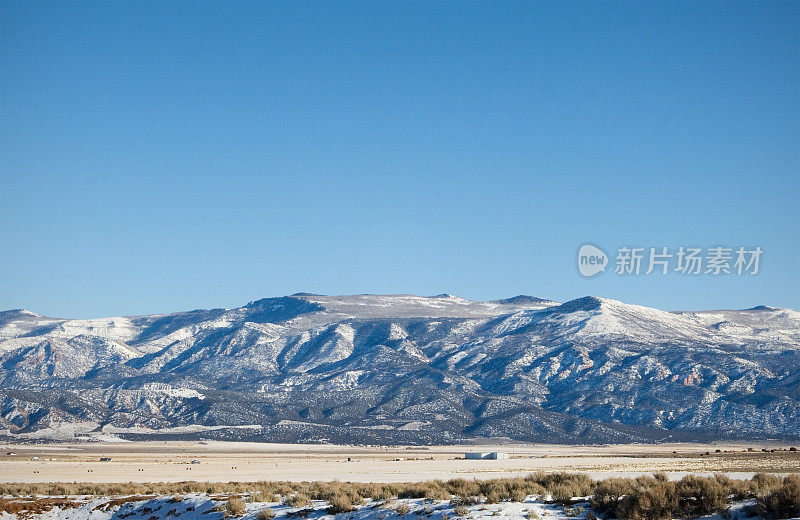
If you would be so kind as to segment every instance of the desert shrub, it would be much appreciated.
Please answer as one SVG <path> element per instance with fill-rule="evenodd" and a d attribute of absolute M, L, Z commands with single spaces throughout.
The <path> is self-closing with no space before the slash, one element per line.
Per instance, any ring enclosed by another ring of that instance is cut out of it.
<path fill-rule="evenodd" d="M 551 489 L 550 489 L 552 500 L 558 503 L 566 504 L 571 502 L 574 497 L 579 495 L 576 494 L 576 489 L 573 485 L 567 484 L 556 484 L 558 485 L 553 485 Z"/>
<path fill-rule="evenodd" d="M 352 511 L 356 502 L 350 494 L 343 493 L 335 495 L 329 499 L 329 506 L 327 509 L 328 513 L 335 514 Z"/>
<path fill-rule="evenodd" d="M 540 516 L 539 515 L 535 510 L 531 509 L 530 511 L 529 509 L 525 516 L 528 520 L 540 520 Z"/>
<path fill-rule="evenodd" d="M 587 496 L 593 493 L 594 483 L 588 475 L 584 474 L 560 472 L 552 473 L 544 473 L 541 472 L 527 475 L 524 479 L 529 482 L 537 484 L 552 494 L 557 488 L 561 494 L 567 494 L 568 487 L 572 497 L 583 496 Z"/>
<path fill-rule="evenodd" d="M 451 498 L 451 493 L 447 485 L 441 481 L 435 480 L 411 485 L 397 492 L 397 498 L 424 498 L 434 500 L 445 500 Z"/>
<path fill-rule="evenodd" d="M 758 498 L 757 502 L 760 513 L 766 518 L 783 519 L 800 517 L 800 475 L 796 474 L 785 477 L 780 486 L 776 488 L 771 492 Z"/>
<path fill-rule="evenodd" d="M 351 489 L 347 492 L 353 496 L 367 499 L 372 498 L 378 500 L 385 500 L 397 496 L 399 490 L 396 485 L 388 484 L 366 483 L 359 483 L 357 484 L 353 484 Z"/>
<path fill-rule="evenodd" d="M 521 489 L 513 489 L 509 491 L 507 498 L 509 501 L 516 502 L 523 502 L 526 500 L 528 493 Z"/>
<path fill-rule="evenodd" d="M 481 494 L 479 483 L 476 481 L 472 481 L 464 479 L 451 479 L 446 482 L 446 486 L 453 495 L 462 496 L 475 496 Z"/>
<path fill-rule="evenodd" d="M 370 496 L 361 496 L 364 498 L 372 498 L 376 500 L 383 500 L 385 501 L 397 497 L 398 493 L 392 486 L 386 485 L 377 486 L 371 491 Z"/>
<path fill-rule="evenodd" d="M 260 510 L 256 515 L 256 520 L 272 520 L 275 516 L 275 512 L 269 506 Z"/>
<path fill-rule="evenodd" d="M 465 516 L 469 513 L 469 509 L 463 505 L 459 505 L 454 508 L 454 514 L 461 517 Z"/>
<path fill-rule="evenodd" d="M 762 473 L 758 473 L 750 480 L 750 489 L 749 489 L 751 496 L 762 496 L 771 493 L 780 487 L 782 483 L 779 477 Z"/>
<path fill-rule="evenodd" d="M 689 475 L 680 480 L 675 487 L 678 496 L 679 508 L 684 515 L 693 516 L 702 516 L 724 510 L 730 504 L 730 488 L 723 479 L 697 477 Z"/>
<path fill-rule="evenodd" d="M 546 490 L 540 485 L 531 481 L 519 478 L 509 478 L 505 479 L 496 479 L 478 482 L 471 486 L 461 486 L 458 491 L 461 492 L 467 491 L 472 492 L 473 496 L 484 495 L 489 503 L 493 503 L 497 500 L 502 501 L 512 501 L 523 502 L 528 494 L 540 495 L 546 494 Z"/>
<path fill-rule="evenodd" d="M 426 494 L 426 490 L 421 486 L 415 486 L 410 487 L 403 490 L 398 493 L 397 498 L 399 499 L 420 498 L 424 498 Z"/>
<path fill-rule="evenodd" d="M 594 490 L 594 493 L 590 501 L 591 506 L 601 513 L 615 511 L 622 497 L 632 492 L 633 486 L 630 479 L 616 478 L 609 478 L 598 483 Z"/>
<path fill-rule="evenodd" d="M 244 502 L 240 498 L 236 497 L 231 497 L 226 503 L 223 509 L 223 513 L 224 513 L 226 517 L 236 517 L 244 515 L 246 512 L 246 506 Z"/>
<path fill-rule="evenodd" d="M 400 504 L 395 508 L 395 511 L 399 516 L 403 517 L 410 512 L 410 507 L 406 504 Z"/>
<path fill-rule="evenodd" d="M 678 499 L 674 484 L 670 482 L 663 482 L 654 478 L 644 479 L 640 477 L 636 481 L 635 488 L 632 492 L 621 499 L 616 509 L 616 515 L 620 518 L 627 520 L 664 520 L 673 518 L 673 514 L 678 505 Z"/>
<path fill-rule="evenodd" d="M 424 489 L 424 498 L 431 500 L 449 500 L 452 496 L 451 492 L 447 489 L 441 481 L 434 481 L 427 484 Z"/>
<path fill-rule="evenodd" d="M 284 499 L 284 503 L 290 507 L 295 508 L 299 508 L 304 507 L 310 504 L 311 502 L 308 496 L 302 493 L 296 493 L 296 494 L 289 496 Z"/>
<path fill-rule="evenodd" d="M 248 501 L 257 503 L 270 502 L 274 502 L 278 499 L 274 494 L 261 491 L 253 491 L 250 495 Z"/>

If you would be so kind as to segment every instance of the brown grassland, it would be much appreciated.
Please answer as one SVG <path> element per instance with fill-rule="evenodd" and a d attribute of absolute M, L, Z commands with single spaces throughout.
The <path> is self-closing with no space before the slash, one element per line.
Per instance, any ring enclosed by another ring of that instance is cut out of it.
<path fill-rule="evenodd" d="M 409 483 L 307 482 L 272 481 L 209 483 L 192 481 L 173 483 L 120 483 L 116 484 L 68 483 L 0 484 L 0 511 L 29 514 L 48 510 L 55 506 L 67 508 L 78 504 L 70 497 L 89 496 L 111 497 L 102 507 L 173 494 L 172 500 L 180 500 L 185 493 L 203 493 L 220 500 L 219 509 L 231 518 L 244 514 L 244 499 L 255 502 L 281 500 L 292 508 L 306 508 L 315 500 L 326 500 L 330 514 L 346 512 L 370 499 L 390 508 L 393 499 L 414 498 L 448 501 L 459 517 L 469 505 L 524 500 L 530 495 L 569 507 L 577 498 L 588 499 L 594 510 L 605 517 L 627 520 L 652 520 L 693 517 L 719 512 L 724 515 L 732 500 L 756 499 L 752 513 L 771 519 L 800 517 L 800 474 L 782 477 L 758 473 L 751 480 L 735 480 L 722 475 L 707 477 L 689 475 L 677 481 L 670 481 L 665 474 L 627 478 L 591 479 L 587 474 L 559 472 L 555 473 L 535 473 L 521 478 L 437 480 Z M 268 518 L 271 512 L 265 511 L 263 516 Z"/>

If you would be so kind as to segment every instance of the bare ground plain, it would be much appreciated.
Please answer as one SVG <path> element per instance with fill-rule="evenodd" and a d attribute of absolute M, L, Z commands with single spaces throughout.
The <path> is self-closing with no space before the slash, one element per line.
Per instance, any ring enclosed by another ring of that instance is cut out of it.
<path fill-rule="evenodd" d="M 549 472 L 560 471 L 587 473 L 594 478 L 629 476 L 664 472 L 673 480 L 688 474 L 724 473 L 733 478 L 749 478 L 757 472 L 784 474 L 800 472 L 800 451 L 789 451 L 790 445 L 774 443 L 734 443 L 577 446 L 520 444 L 496 446 L 364 446 L 272 444 L 222 442 L 150 442 L 62 444 L 0 444 L 0 482 L 36 483 L 41 482 L 176 482 L 192 480 L 214 482 L 275 480 L 298 481 L 409 482 L 435 479 L 516 477 L 539 471 Z M 501 451 L 510 455 L 508 460 L 464 460 L 466 451 Z"/>

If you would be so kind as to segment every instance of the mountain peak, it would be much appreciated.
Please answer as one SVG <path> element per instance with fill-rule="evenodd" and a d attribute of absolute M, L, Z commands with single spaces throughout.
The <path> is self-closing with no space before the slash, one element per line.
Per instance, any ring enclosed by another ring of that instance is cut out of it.
<path fill-rule="evenodd" d="M 555 303 L 551 300 L 536 297 L 528 295 L 521 294 L 516 296 L 508 298 L 496 300 L 492 300 L 491 303 L 508 304 L 515 304 L 519 305 L 530 304 Z"/>
<path fill-rule="evenodd" d="M 299 297 L 293 296 L 281 296 L 283 297 L 265 298 L 250 302 L 245 306 L 240 309 L 244 314 L 245 321 L 260 323 L 276 323 L 288 320 L 294 318 L 303 314 L 307 314 L 324 310 L 323 306 Z"/>
<path fill-rule="evenodd" d="M 603 304 L 610 301 L 603 298 L 592 296 L 585 296 L 564 303 L 551 309 L 553 312 L 568 313 L 582 311 L 591 311 L 600 309 Z"/>
<path fill-rule="evenodd" d="M 40 315 L 23 309 L 11 309 L 13 310 L 0 311 L 0 325 L 17 320 L 22 320 L 39 319 L 44 317 Z"/>
<path fill-rule="evenodd" d="M 780 310 L 777 308 L 764 305 L 760 305 L 744 310 L 755 311 L 773 311 Z"/>

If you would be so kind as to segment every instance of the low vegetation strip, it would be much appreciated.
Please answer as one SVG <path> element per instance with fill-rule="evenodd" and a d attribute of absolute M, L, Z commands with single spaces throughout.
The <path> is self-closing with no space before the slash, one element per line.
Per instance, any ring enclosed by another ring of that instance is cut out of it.
<path fill-rule="evenodd" d="M 446 504 L 449 516 L 463 517 L 470 507 L 512 502 L 517 503 L 533 500 L 560 506 L 568 517 L 570 512 L 583 511 L 582 517 L 589 519 L 595 516 L 628 520 L 656 520 L 676 518 L 694 518 L 717 513 L 729 518 L 731 502 L 750 501 L 749 514 L 770 519 L 800 518 L 800 475 L 794 474 L 783 478 L 759 473 L 750 480 L 733 480 L 721 475 L 711 477 L 687 476 L 675 483 L 662 474 L 629 479 L 617 478 L 595 481 L 584 474 L 568 473 L 536 473 L 523 478 L 480 480 L 459 479 L 398 484 L 377 484 L 345 482 L 254 482 L 204 483 L 200 482 L 129 484 L 56 483 L 52 484 L 0 484 L 0 511 L 24 518 L 55 508 L 77 507 L 90 498 L 105 497 L 93 509 L 105 511 L 129 503 L 166 496 L 171 503 L 180 503 L 184 494 L 202 495 L 219 503 L 215 510 L 226 517 L 240 517 L 247 512 L 246 503 L 281 504 L 287 509 L 286 517 L 307 516 L 315 510 L 312 501 L 325 501 L 324 511 L 333 515 L 354 511 L 370 500 L 375 508 L 390 509 L 402 517 L 409 511 L 407 503 L 393 504 L 396 500 L 421 499 L 432 504 Z M 273 509 L 265 508 L 258 518 L 275 517 Z"/>

